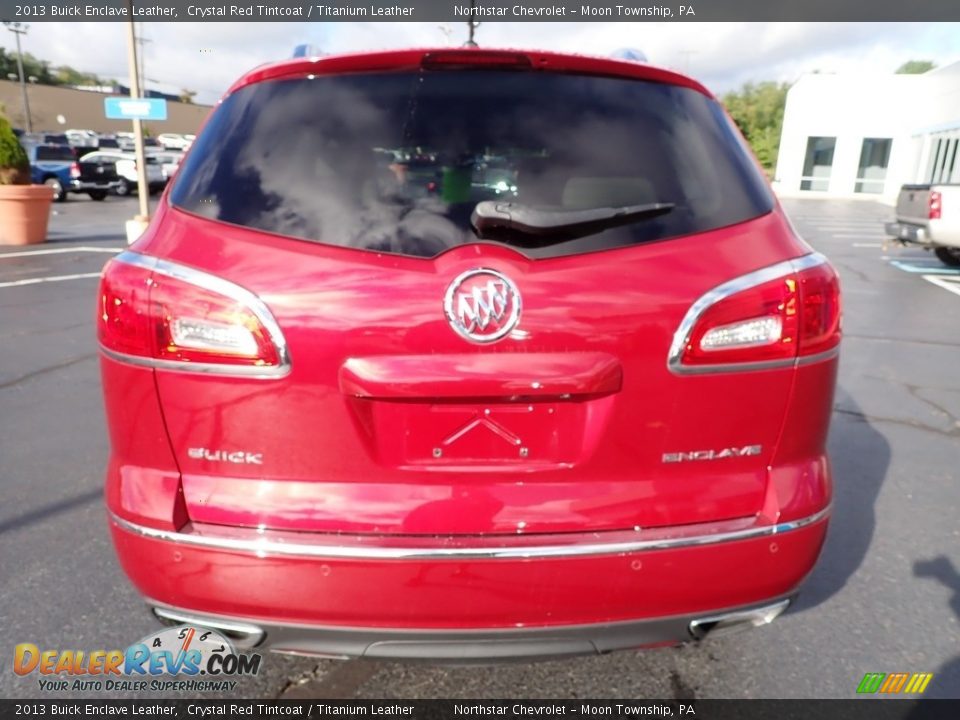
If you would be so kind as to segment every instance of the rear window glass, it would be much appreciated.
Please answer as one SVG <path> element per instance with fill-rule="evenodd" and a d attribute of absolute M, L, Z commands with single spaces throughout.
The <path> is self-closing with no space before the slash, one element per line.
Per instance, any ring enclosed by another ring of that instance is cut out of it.
<path fill-rule="evenodd" d="M 75 160 L 76 156 L 72 148 L 65 146 L 38 146 L 36 150 L 36 159 L 39 161 L 66 161 Z"/>
<path fill-rule="evenodd" d="M 429 258 L 457 245 L 478 241 L 469 221 L 477 202 L 493 200 L 551 209 L 573 210 L 672 202 L 673 211 L 581 237 L 563 235 L 499 239 L 532 257 L 549 257 L 665 239 L 735 224 L 771 211 L 773 199 L 718 103 L 691 89 L 651 82 L 532 72 L 484 71 L 424 71 L 413 73 L 345 75 L 265 82 L 242 88 L 224 100 L 209 121 L 180 170 L 169 198 L 181 209 L 216 220 L 296 238 L 368 250 Z"/>

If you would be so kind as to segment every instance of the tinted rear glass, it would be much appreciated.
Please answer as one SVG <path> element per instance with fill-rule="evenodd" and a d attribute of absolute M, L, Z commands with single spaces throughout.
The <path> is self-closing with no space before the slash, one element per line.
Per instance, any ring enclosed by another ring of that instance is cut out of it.
<path fill-rule="evenodd" d="M 68 146 L 38 146 L 36 150 L 36 157 L 37 161 L 71 161 L 77 158 L 73 149 Z"/>
<path fill-rule="evenodd" d="M 540 207 L 578 209 L 663 202 L 676 204 L 671 213 L 580 238 L 548 238 L 529 244 L 522 239 L 507 242 L 533 257 L 561 255 L 664 239 L 734 224 L 770 212 L 773 199 L 718 104 L 692 89 L 651 82 L 531 72 L 483 71 L 425 71 L 416 73 L 346 75 L 266 82 L 243 88 L 226 99 L 211 118 L 180 171 L 170 197 L 175 206 L 209 218 L 292 237 L 356 248 L 426 257 L 477 239 L 469 223 L 472 210 L 482 200 L 502 200 Z"/>

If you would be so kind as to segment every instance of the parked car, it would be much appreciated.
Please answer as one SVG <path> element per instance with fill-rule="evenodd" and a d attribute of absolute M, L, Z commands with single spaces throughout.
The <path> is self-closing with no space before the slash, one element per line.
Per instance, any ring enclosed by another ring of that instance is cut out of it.
<path fill-rule="evenodd" d="M 901 187 L 896 204 L 896 221 L 885 223 L 885 232 L 901 242 L 917 244 L 928 250 L 932 249 L 941 262 L 952 267 L 960 267 L 960 184 L 908 184 Z"/>
<path fill-rule="evenodd" d="M 69 140 L 66 134 L 62 133 L 36 132 L 32 133 L 24 133 L 20 136 L 21 144 L 46 145 L 57 145 L 70 146 Z"/>
<path fill-rule="evenodd" d="M 175 133 L 162 133 L 157 136 L 157 140 L 162 147 L 169 150 L 184 150 L 189 146 L 189 142 L 183 135 Z"/>
<path fill-rule="evenodd" d="M 69 129 L 64 134 L 71 146 L 79 148 L 90 148 L 95 149 L 98 145 L 98 136 L 96 132 L 89 130 Z"/>
<path fill-rule="evenodd" d="M 113 137 L 104 137 L 102 136 L 98 138 L 98 143 L 97 148 L 100 149 L 110 150 L 111 149 L 120 149 L 120 145 L 117 139 Z"/>
<path fill-rule="evenodd" d="M 162 151 L 154 150 L 149 153 L 160 165 L 163 176 L 165 181 L 169 181 L 173 176 L 178 168 L 183 158 L 184 154 L 178 151 Z"/>
<path fill-rule="evenodd" d="M 61 202 L 66 200 L 70 191 L 74 190 L 73 182 L 79 175 L 76 152 L 69 145 L 58 145 L 36 144 L 25 142 L 22 144 L 30 162 L 31 170 L 31 181 L 36 184 L 44 184 L 52 188 L 55 194 L 55 200 Z"/>
<path fill-rule="evenodd" d="M 476 50 L 388 51 L 278 63 L 241 77 L 213 112 L 140 239 L 104 267 L 96 319 L 111 448 L 104 494 L 119 562 L 160 619 L 219 629 L 241 646 L 320 655 L 483 661 L 588 653 L 691 641 L 722 630 L 763 625 L 784 611 L 818 558 L 830 515 L 831 477 L 825 445 L 838 363 L 840 300 L 837 272 L 796 234 L 721 104 L 696 80 L 645 64 L 565 54 Z M 516 190 L 497 200 L 474 174 L 485 157 L 495 157 Z M 424 195 L 386 156 L 434 166 L 437 188 Z"/>
<path fill-rule="evenodd" d="M 84 156 L 83 160 L 90 163 L 99 164 L 106 162 L 111 162 L 115 164 L 115 171 L 121 182 L 117 183 L 114 187 L 114 191 L 117 195 L 125 196 L 137 191 L 138 179 L 135 154 L 123 152 L 104 150 L 99 150 Z M 148 155 L 145 159 L 147 180 L 151 192 L 160 191 L 166 183 L 160 164 L 157 159 Z"/>
<path fill-rule="evenodd" d="M 121 150 L 132 151 L 135 149 L 134 134 L 131 132 L 115 132 L 115 138 Z"/>

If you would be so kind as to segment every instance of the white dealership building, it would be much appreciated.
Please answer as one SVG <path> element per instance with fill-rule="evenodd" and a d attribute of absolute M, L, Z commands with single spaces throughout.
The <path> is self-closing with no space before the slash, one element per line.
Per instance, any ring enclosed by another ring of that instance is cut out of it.
<path fill-rule="evenodd" d="M 774 185 L 780 194 L 795 196 L 863 197 L 893 202 L 902 183 L 960 182 L 960 61 L 919 75 L 808 74 L 801 77 L 788 92 Z"/>

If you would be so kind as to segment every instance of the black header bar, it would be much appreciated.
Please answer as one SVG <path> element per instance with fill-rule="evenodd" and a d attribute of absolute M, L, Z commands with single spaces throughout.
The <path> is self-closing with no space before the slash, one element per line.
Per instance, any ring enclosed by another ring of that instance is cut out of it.
<path fill-rule="evenodd" d="M 472 10 L 470 0 L 267 0 L 228 2 L 218 0 L 135 0 L 131 9 L 127 0 L 40 0 L 31 3 L 12 0 L 0 0 L 0 19 L 5 21 L 36 22 L 122 22 L 132 19 L 139 22 L 328 22 L 351 21 L 418 22 L 466 22 L 471 18 L 484 22 L 671 22 L 796 21 L 838 22 L 885 21 L 899 22 L 960 20 L 960 0 L 680 0 L 477 0 Z"/>
<path fill-rule="evenodd" d="M 508 718 L 512 720 L 587 718 L 641 719 L 670 718 L 677 720 L 898 720 L 954 720 L 960 716 L 960 700 L 900 700 L 891 698 L 846 700 L 570 700 L 351 700 L 124 700 L 43 698 L 35 700 L 0 700 L 0 720 L 20 718 L 123 718 L 195 720 L 273 720 L 282 719 L 331 720 L 357 718 L 385 720 L 476 720 L 482 718 Z"/>

